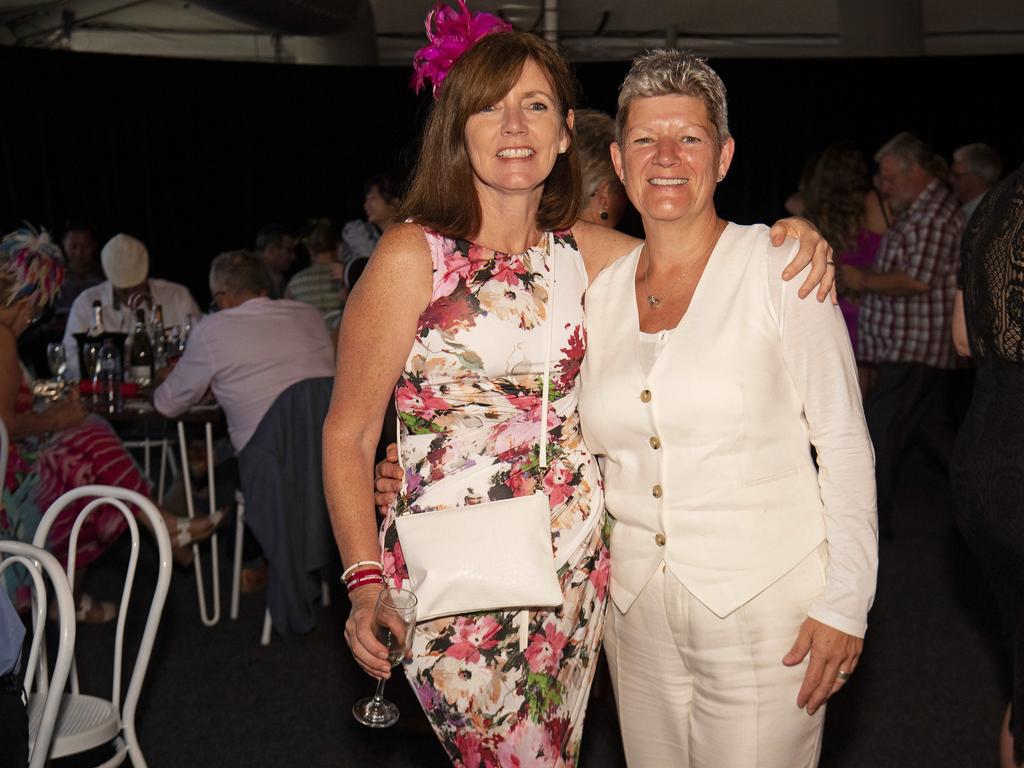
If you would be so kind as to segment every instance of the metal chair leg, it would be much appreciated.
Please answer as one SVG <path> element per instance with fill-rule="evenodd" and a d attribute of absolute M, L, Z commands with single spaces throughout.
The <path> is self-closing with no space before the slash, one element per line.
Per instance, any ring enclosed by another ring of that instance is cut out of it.
<path fill-rule="evenodd" d="M 269 608 L 268 606 L 265 610 L 264 622 L 262 631 L 261 642 L 261 646 L 269 646 L 271 639 L 272 623 Z"/>
<path fill-rule="evenodd" d="M 194 564 L 197 588 L 197 594 L 201 621 L 206 626 L 215 626 L 220 620 L 219 562 L 218 547 L 218 539 L 216 531 L 210 538 L 211 546 L 211 562 L 213 610 L 209 615 L 207 608 L 199 542 L 193 544 Z M 179 444 L 187 508 L 190 519 L 195 517 L 187 452 L 187 443 L 183 422 L 178 422 Z M 212 424 L 206 423 L 206 429 L 210 511 L 212 515 L 216 508 L 214 488 L 212 438 Z"/>
<path fill-rule="evenodd" d="M 166 486 L 166 474 L 169 446 L 169 442 L 166 437 L 161 440 L 158 486 L 158 505 L 162 505 Z"/>
<path fill-rule="evenodd" d="M 236 492 L 236 521 L 235 542 L 230 616 L 231 620 L 237 620 L 239 611 L 240 579 L 241 573 L 244 531 L 245 515 L 245 500 L 241 492 Z"/>

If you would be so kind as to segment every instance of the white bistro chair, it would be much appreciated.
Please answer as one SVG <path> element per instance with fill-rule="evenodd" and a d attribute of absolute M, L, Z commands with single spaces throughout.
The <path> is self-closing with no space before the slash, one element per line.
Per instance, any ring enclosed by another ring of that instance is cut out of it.
<path fill-rule="evenodd" d="M 64 693 L 51 748 L 51 759 L 87 751 L 108 743 L 114 746 L 115 754 L 98 768 L 120 765 L 129 755 L 134 768 L 143 768 L 147 765 L 138 742 L 135 725 L 135 715 L 171 578 L 171 545 L 169 535 L 157 509 L 149 499 L 136 492 L 109 486 L 84 486 L 65 493 L 45 513 L 35 535 L 35 545 L 42 546 L 57 516 L 70 504 L 81 499 L 89 500 L 76 519 L 71 533 L 67 563 L 68 582 L 73 583 L 78 535 L 84 521 L 99 506 L 114 506 L 127 519 L 131 541 L 131 552 L 118 612 L 113 663 L 113 680 L 110 699 L 80 693 L 76 668 L 72 670 L 69 693 Z M 122 701 L 122 684 L 125 624 L 139 556 L 140 541 L 138 524 L 129 505 L 148 517 L 152 525 L 159 553 L 158 576 L 136 659 Z"/>
<path fill-rule="evenodd" d="M 28 659 L 23 661 L 25 672 L 24 687 L 29 693 L 28 704 L 30 757 L 29 768 L 42 768 L 48 759 L 51 741 L 62 698 L 62 692 L 68 678 L 72 663 L 76 628 L 74 600 L 69 582 L 58 561 L 47 551 L 23 542 L 12 540 L 0 540 L 0 574 L 16 563 L 25 567 L 31 579 L 34 593 L 32 623 L 32 637 Z M 58 650 L 52 674 L 49 678 L 46 661 L 45 640 L 48 594 L 44 577 L 44 572 L 52 584 L 58 608 Z M 37 691 L 32 694 L 33 682 Z"/>

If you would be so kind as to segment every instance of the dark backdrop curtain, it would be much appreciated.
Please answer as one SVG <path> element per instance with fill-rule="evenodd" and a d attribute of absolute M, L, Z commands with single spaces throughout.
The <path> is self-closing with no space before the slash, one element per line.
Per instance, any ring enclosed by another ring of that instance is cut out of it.
<path fill-rule="evenodd" d="M 153 274 L 184 282 L 205 302 L 207 263 L 221 250 L 251 246 L 259 225 L 272 219 L 296 226 L 310 217 L 328 216 L 338 223 L 361 215 L 362 183 L 373 172 L 405 173 L 414 159 L 417 134 L 431 102 L 408 89 L 408 68 L 341 68 L 177 60 L 0 48 L 0 223 L 6 232 L 24 219 L 59 232 L 67 217 L 84 217 L 95 222 L 101 239 L 121 230 L 137 234 L 152 250 Z M 782 202 L 796 186 L 806 157 L 834 141 L 852 138 L 869 154 L 898 130 L 913 130 L 946 157 L 956 146 L 975 141 L 989 142 L 1003 154 L 1008 170 L 1024 159 L 1024 131 L 1011 117 L 1015 75 L 1024 69 L 1024 57 L 1001 56 L 886 60 L 712 60 L 729 88 L 730 123 L 738 144 L 733 170 L 718 192 L 719 213 L 738 222 L 771 221 L 783 215 Z M 614 113 L 616 90 L 627 64 L 579 64 L 583 104 Z"/>

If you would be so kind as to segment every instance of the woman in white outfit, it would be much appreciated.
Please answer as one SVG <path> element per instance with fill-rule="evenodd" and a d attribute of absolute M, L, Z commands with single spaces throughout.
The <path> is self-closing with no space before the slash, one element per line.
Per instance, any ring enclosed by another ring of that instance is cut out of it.
<path fill-rule="evenodd" d="M 655 51 L 637 58 L 620 91 L 614 162 L 631 201 L 643 218 L 647 241 L 601 273 L 586 291 L 588 350 L 583 365 L 580 410 L 587 447 L 603 459 L 607 511 L 613 516 L 611 598 L 605 645 L 612 674 L 628 763 L 634 767 L 753 768 L 815 766 L 819 757 L 825 701 L 856 669 L 875 585 L 877 549 L 873 454 L 863 417 L 855 363 L 841 314 L 833 304 L 803 301 L 778 275 L 796 243 L 773 248 L 765 226 L 739 226 L 718 218 L 712 198 L 733 157 L 723 83 L 703 60 L 677 51 Z"/>

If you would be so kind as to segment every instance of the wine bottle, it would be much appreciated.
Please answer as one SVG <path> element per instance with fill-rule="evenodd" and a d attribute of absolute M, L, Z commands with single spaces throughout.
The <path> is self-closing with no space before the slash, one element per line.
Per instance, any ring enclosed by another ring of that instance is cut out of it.
<path fill-rule="evenodd" d="M 100 338 L 104 333 L 104 328 L 102 316 L 102 304 L 99 300 L 95 300 L 92 305 L 93 320 L 87 332 L 88 337 Z"/>
<path fill-rule="evenodd" d="M 153 349 L 146 326 L 144 309 L 136 309 L 136 320 L 131 340 L 131 347 L 129 355 L 129 379 L 141 386 L 147 386 L 152 382 L 154 373 L 153 364 Z"/>
<path fill-rule="evenodd" d="M 192 330 L 193 320 L 192 315 L 189 313 L 185 315 L 182 326 L 179 342 L 179 353 L 184 354 L 190 334 Z"/>
<path fill-rule="evenodd" d="M 154 372 L 167 366 L 167 352 L 166 333 L 164 325 L 163 314 L 161 305 L 155 305 L 152 316 L 151 333 L 153 344 L 153 358 Z"/>
<path fill-rule="evenodd" d="M 120 353 L 111 339 L 107 337 L 99 351 L 95 374 L 93 380 L 93 397 L 94 405 L 99 411 L 111 414 L 121 412 L 121 380 L 122 374 Z"/>

